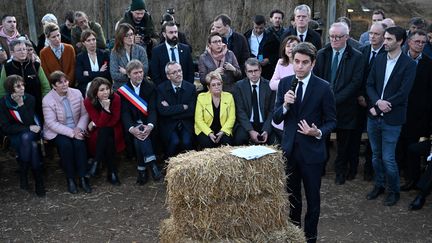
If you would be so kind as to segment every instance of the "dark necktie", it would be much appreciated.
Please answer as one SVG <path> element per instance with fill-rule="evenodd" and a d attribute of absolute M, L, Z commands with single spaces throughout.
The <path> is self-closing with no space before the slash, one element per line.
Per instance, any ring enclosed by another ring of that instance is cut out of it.
<path fill-rule="evenodd" d="M 376 56 L 376 52 L 374 51 L 372 51 L 372 57 L 370 59 L 369 64 L 370 66 L 373 62 Z"/>
<path fill-rule="evenodd" d="M 176 58 L 174 50 L 176 48 L 170 48 L 171 52 L 171 60 L 175 62 L 177 61 Z"/>
<path fill-rule="evenodd" d="M 302 37 L 305 35 L 301 34 L 299 35 L 300 37 L 300 41 L 303 42 L 304 42 L 304 38 Z"/>
<path fill-rule="evenodd" d="M 296 94 L 295 105 L 295 109 L 298 111 L 300 107 L 302 101 L 303 91 L 303 86 L 302 88 L 303 83 L 304 82 L 300 81 L 298 82 L 298 86 Z"/>
<path fill-rule="evenodd" d="M 338 67 L 338 62 L 339 52 L 337 51 L 333 59 L 331 69 L 331 80 L 330 80 L 332 84 L 335 81 Z"/>
<path fill-rule="evenodd" d="M 259 125 L 260 123 L 259 114 L 258 97 L 256 87 L 257 89 L 257 85 L 252 85 L 253 89 L 252 94 L 252 101 L 253 115 L 253 119 L 254 125 Z"/>
<path fill-rule="evenodd" d="M 180 101 L 181 87 L 175 87 L 175 92 L 177 100 L 178 103 Z"/>

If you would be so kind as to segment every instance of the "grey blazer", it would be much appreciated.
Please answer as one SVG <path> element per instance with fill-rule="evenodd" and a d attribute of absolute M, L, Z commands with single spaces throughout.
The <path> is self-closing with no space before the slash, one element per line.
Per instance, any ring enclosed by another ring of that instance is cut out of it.
<path fill-rule="evenodd" d="M 119 68 L 121 67 L 126 68 L 128 61 L 124 48 L 119 54 L 113 50 L 111 51 L 110 58 L 110 73 L 113 80 L 113 86 L 115 90 L 119 88 L 129 80 L 127 75 L 120 73 Z M 135 59 L 139 60 L 143 63 L 144 67 L 145 76 L 147 76 L 149 68 L 148 64 L 148 60 L 146 50 L 142 47 L 138 45 L 132 45 L 130 60 Z"/>

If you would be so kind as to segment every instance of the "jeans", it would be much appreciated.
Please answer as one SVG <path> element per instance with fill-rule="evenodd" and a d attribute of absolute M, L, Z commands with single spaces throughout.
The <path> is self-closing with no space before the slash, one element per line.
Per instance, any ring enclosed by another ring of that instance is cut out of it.
<path fill-rule="evenodd" d="M 167 146 L 165 151 L 168 157 L 172 157 L 172 156 L 176 155 L 177 151 L 192 150 L 193 148 L 193 140 L 192 142 L 193 137 L 193 133 L 184 128 L 180 130 L 178 130 L 174 129 L 171 135 L 170 141 L 169 139 L 166 144 Z"/>
<path fill-rule="evenodd" d="M 20 165 L 24 168 L 21 168 L 25 170 L 30 167 L 34 170 L 40 169 L 41 165 L 41 160 L 39 148 L 37 142 L 39 138 L 39 134 L 29 131 L 25 131 L 20 133 L 9 136 L 11 141 L 11 145 L 15 150 L 18 156 L 18 160 L 23 164 Z"/>
<path fill-rule="evenodd" d="M 156 160 L 156 157 L 153 151 L 153 148 L 151 140 L 148 136 L 145 140 L 140 140 L 136 138 L 133 139 L 138 163 L 137 169 L 143 171 L 141 170 L 145 170 L 146 164 Z"/>
<path fill-rule="evenodd" d="M 368 118 L 367 129 L 373 155 L 372 156 L 372 162 L 375 173 L 375 186 L 384 187 L 387 178 L 388 188 L 389 192 L 399 193 L 400 189 L 400 181 L 398 167 L 395 157 L 395 151 L 401 129 L 401 125 L 388 125 L 381 117 L 374 119 Z"/>

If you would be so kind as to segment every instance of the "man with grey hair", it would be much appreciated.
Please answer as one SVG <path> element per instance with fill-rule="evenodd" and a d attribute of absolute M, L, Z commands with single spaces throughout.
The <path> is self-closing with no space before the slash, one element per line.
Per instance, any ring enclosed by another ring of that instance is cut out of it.
<path fill-rule="evenodd" d="M 369 29 L 369 44 L 361 47 L 359 51 L 362 52 L 363 56 L 364 71 L 363 80 L 360 91 L 357 98 L 358 103 L 357 107 L 359 114 L 358 113 L 357 125 L 354 137 L 350 162 L 351 164 L 348 176 L 352 178 L 357 174 L 357 169 L 359 162 L 359 153 L 362 135 L 362 134 L 366 127 L 368 101 L 366 93 L 366 81 L 371 68 L 377 55 L 387 52 L 383 46 L 386 26 L 383 22 L 374 22 Z M 367 181 L 371 181 L 373 176 L 372 161 L 372 154 L 369 142 L 367 140 L 366 147 L 363 179 Z"/>
<path fill-rule="evenodd" d="M 72 44 L 74 47 L 77 54 L 84 48 L 82 43 L 81 40 L 81 34 L 84 30 L 89 29 L 93 30 L 95 33 L 97 48 L 101 49 L 105 49 L 106 47 L 106 41 L 103 30 L 100 24 L 96 22 L 92 21 L 89 21 L 88 17 L 85 12 L 80 11 L 76 11 L 74 14 L 74 21 L 75 25 L 76 26 L 71 29 L 71 40 Z"/>
<path fill-rule="evenodd" d="M 313 71 L 315 75 L 329 82 L 334 94 L 336 103 L 337 124 L 336 128 L 337 140 L 337 155 L 335 161 L 335 167 L 336 175 L 335 184 L 340 185 L 345 183 L 347 174 L 353 136 L 353 133 L 356 127 L 357 109 L 357 96 L 359 92 L 363 77 L 363 69 L 362 54 L 351 46 L 346 43 L 349 38 L 349 28 L 344 22 L 337 22 L 332 24 L 329 30 L 329 34 L 330 44 L 318 51 L 317 56 L 316 64 Z"/>
<path fill-rule="evenodd" d="M 160 129 L 161 140 L 164 143 L 165 153 L 167 157 L 173 156 L 180 152 L 193 149 L 194 125 L 194 114 L 197 96 L 195 86 L 191 83 L 184 80 L 183 77 L 182 67 L 178 62 L 170 61 L 165 65 L 165 72 L 168 79 L 160 84 L 157 88 L 157 109 L 160 117 L 159 124 L 164 129 Z"/>
<path fill-rule="evenodd" d="M 126 138 L 127 146 L 134 146 L 137 160 L 137 168 L 138 174 L 136 182 L 139 186 L 148 183 L 148 170 L 150 170 L 153 178 L 156 181 L 160 180 L 162 176 L 156 163 L 156 158 L 151 139 L 157 118 L 156 103 L 156 89 L 153 83 L 147 80 L 144 75 L 144 66 L 139 60 L 133 59 L 126 65 L 126 70 L 129 80 L 126 84 L 119 88 L 118 91 L 122 98 L 122 108 L 121 117 L 124 128 Z"/>
<path fill-rule="evenodd" d="M 286 36 L 294 35 L 298 37 L 302 42 L 309 42 L 313 44 L 317 49 L 317 50 L 321 49 L 322 45 L 321 36 L 317 32 L 313 30 L 308 28 L 309 23 L 311 16 L 311 10 L 309 6 L 304 4 L 297 6 L 294 10 L 294 14 L 295 28 L 289 29 L 284 34 L 281 39 L 283 40 Z"/>

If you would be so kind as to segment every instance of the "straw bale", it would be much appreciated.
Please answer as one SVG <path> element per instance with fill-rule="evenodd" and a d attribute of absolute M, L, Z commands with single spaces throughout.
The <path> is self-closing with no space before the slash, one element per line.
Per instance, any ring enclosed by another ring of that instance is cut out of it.
<path fill-rule="evenodd" d="M 193 239 L 187 236 L 182 232 L 174 225 L 173 218 L 170 218 L 162 221 L 160 228 L 160 243 L 199 243 L 203 242 L 214 243 L 266 243 L 270 242 L 279 243 L 301 243 L 305 242 L 304 234 L 302 230 L 289 222 L 287 222 L 287 226 L 277 231 L 270 232 L 263 234 L 256 234 L 255 236 L 251 236 L 247 238 L 222 238 L 211 240 L 202 241 Z"/>
<path fill-rule="evenodd" d="M 174 220 L 174 225 L 187 235 L 195 239 L 211 240 L 217 238 L 246 238 L 244 237 L 277 230 L 287 226 L 286 219 L 288 216 L 288 210 L 287 198 L 285 193 L 277 196 L 263 195 L 249 198 L 245 200 L 240 200 L 222 201 L 217 204 L 208 205 L 204 204 L 193 205 L 183 204 L 185 205 L 177 204 L 171 208 L 171 214 Z"/>
<path fill-rule="evenodd" d="M 254 160 L 247 160 L 231 155 L 230 151 L 234 148 L 229 146 L 212 149 L 207 149 L 203 151 L 192 151 L 170 159 L 166 177 L 167 183 L 167 202 L 170 207 L 175 204 L 184 202 L 190 204 L 203 203 L 207 205 L 234 199 L 247 199 L 248 197 L 263 194 L 279 194 L 285 191 L 285 183 L 284 160 L 280 151 Z"/>

